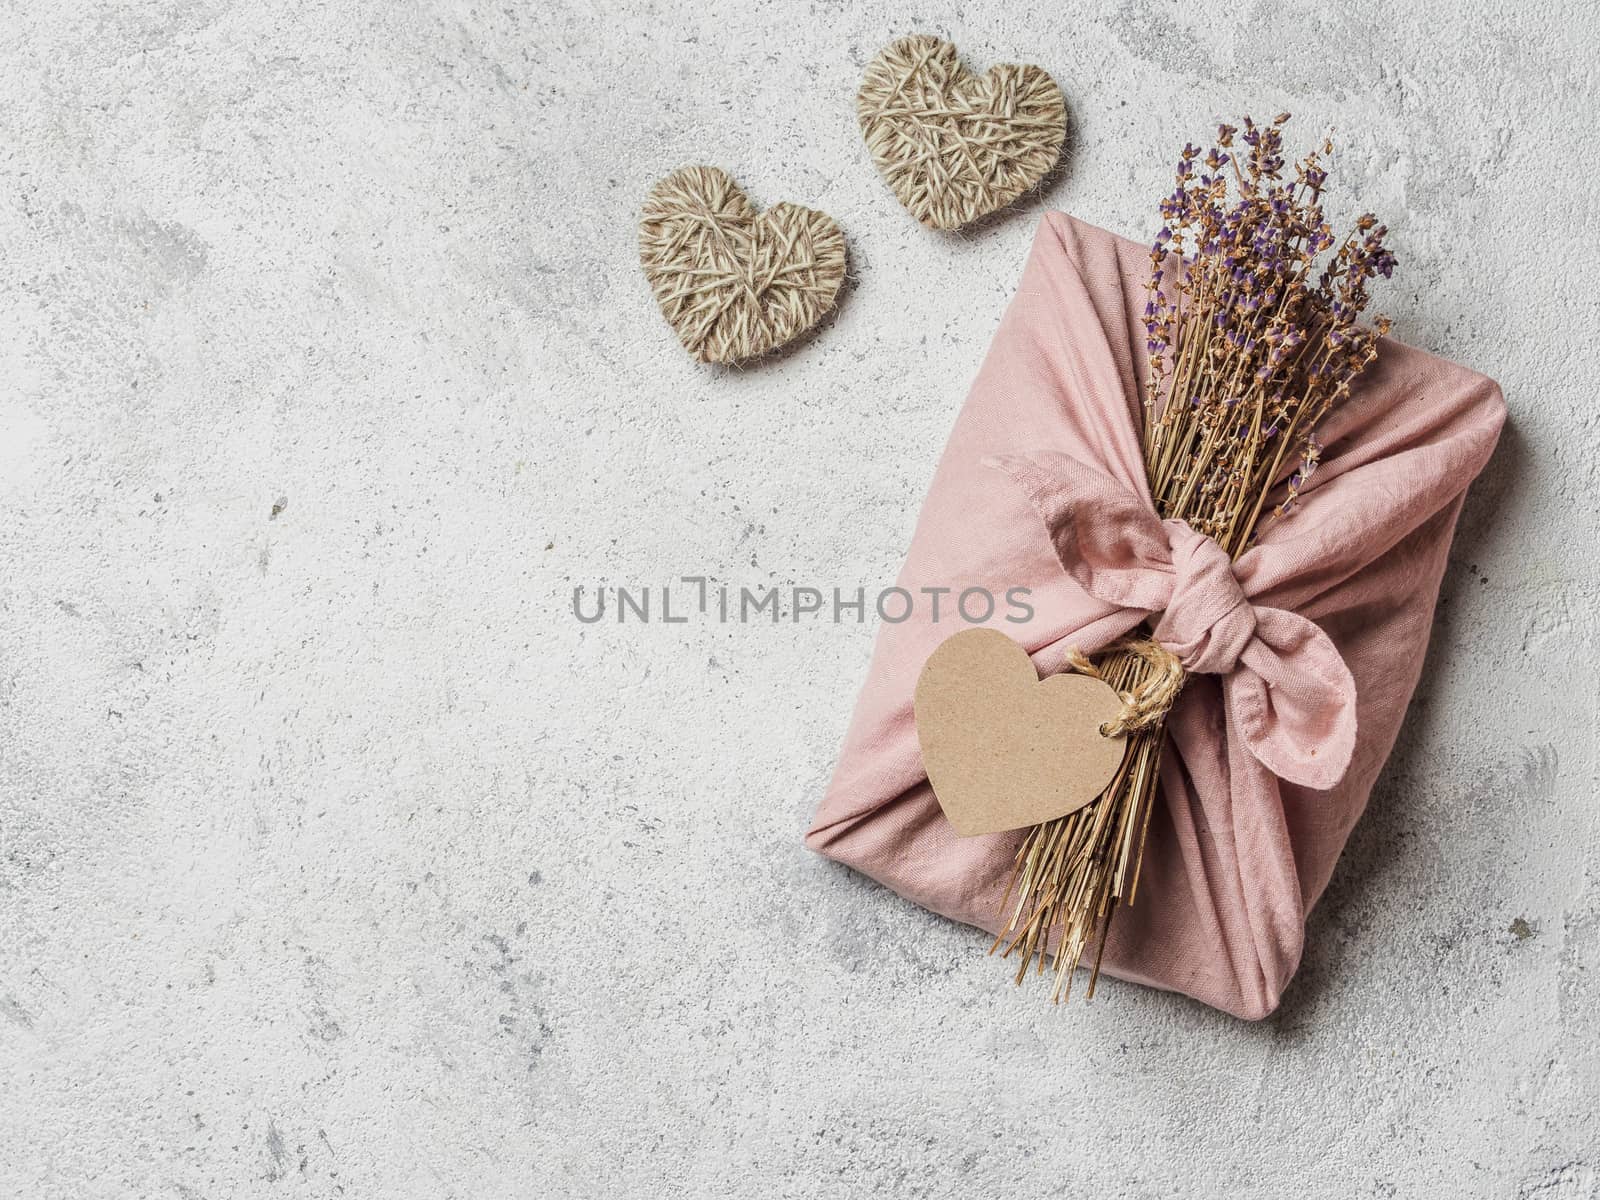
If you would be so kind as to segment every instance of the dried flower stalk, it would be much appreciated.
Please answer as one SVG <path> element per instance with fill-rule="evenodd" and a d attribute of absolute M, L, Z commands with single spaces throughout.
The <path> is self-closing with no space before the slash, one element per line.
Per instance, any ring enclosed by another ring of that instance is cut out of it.
<path fill-rule="evenodd" d="M 1187 144 L 1178 162 L 1175 190 L 1159 206 L 1165 223 L 1151 248 L 1152 276 L 1144 315 L 1150 370 L 1144 401 L 1143 438 L 1148 482 L 1159 515 L 1183 520 L 1238 558 L 1264 522 L 1287 516 L 1322 455 L 1314 430 L 1375 356 L 1388 319 L 1360 326 L 1374 278 L 1390 276 L 1397 262 L 1384 243 L 1388 231 L 1369 213 L 1339 242 L 1321 208 L 1329 142 L 1297 163 L 1292 180 L 1283 177 L 1282 114 L 1266 125 L 1221 126 L 1208 154 Z M 1020 955 L 1019 984 L 1033 962 L 1042 975 L 1047 957 L 1055 955 L 1053 1000 L 1067 999 L 1073 973 L 1090 944 L 1098 945 L 1087 993 L 1092 996 L 1109 927 L 1119 903 L 1133 903 L 1165 745 L 1164 713 L 1131 734 L 1123 765 L 1101 797 L 1071 815 L 1031 828 L 1022 843 L 1002 907 L 1011 913 L 994 946 Z M 1147 630 L 1102 654 L 1094 671 L 1130 700 L 1163 669 Z"/>

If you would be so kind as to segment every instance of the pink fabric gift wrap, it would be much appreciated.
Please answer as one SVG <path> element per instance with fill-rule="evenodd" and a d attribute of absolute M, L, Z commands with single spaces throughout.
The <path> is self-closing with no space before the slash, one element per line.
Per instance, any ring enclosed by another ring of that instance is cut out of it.
<path fill-rule="evenodd" d="M 1289 516 L 1266 525 L 1257 543 L 1235 563 L 1181 522 L 1160 522 L 1152 511 L 1139 440 L 1147 362 L 1140 319 L 1150 267 L 1146 248 L 1057 213 L 1042 220 L 1022 281 L 953 430 L 897 584 L 904 588 L 1030 588 L 1035 615 L 1025 624 L 992 623 L 1025 644 L 1042 676 L 1060 669 L 1071 646 L 1092 654 L 1148 617 L 1159 641 L 1181 657 L 1192 676 L 1168 720 L 1169 739 L 1137 899 L 1114 919 L 1102 969 L 1114 976 L 1184 993 L 1243 1018 L 1270 1014 L 1301 960 L 1307 911 L 1322 892 L 1393 743 L 1420 671 L 1447 552 L 1466 488 L 1490 456 L 1504 418 L 1504 401 L 1492 380 L 1388 339 L 1348 399 L 1321 424 L 1324 459 Z M 884 623 L 838 766 L 806 843 L 940 914 L 994 932 L 1020 832 L 959 839 L 945 819 L 923 773 L 911 702 L 925 658 L 962 624 L 933 620 L 925 602 L 903 624 Z"/>

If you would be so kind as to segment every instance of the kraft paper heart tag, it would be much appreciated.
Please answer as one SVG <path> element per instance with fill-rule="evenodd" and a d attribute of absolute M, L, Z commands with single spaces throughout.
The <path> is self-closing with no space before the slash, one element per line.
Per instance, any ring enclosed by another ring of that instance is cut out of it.
<path fill-rule="evenodd" d="M 1118 715 L 1123 703 L 1115 691 L 1101 680 L 1078 674 L 1053 675 L 1041 681 L 1025 649 L 999 630 L 978 627 L 947 638 L 927 659 L 914 694 L 915 721 L 927 775 L 945 815 L 961 837 L 1033 826 L 1071 813 L 1095 799 L 1115 777 L 1124 755 L 1125 737 L 1104 737 L 1099 729 Z"/>

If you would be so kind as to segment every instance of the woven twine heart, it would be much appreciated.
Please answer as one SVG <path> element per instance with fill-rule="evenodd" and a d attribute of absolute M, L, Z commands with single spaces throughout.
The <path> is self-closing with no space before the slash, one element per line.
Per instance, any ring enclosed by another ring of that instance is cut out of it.
<path fill-rule="evenodd" d="M 662 312 L 687 350 L 699 361 L 724 364 L 755 358 L 790 341 L 816 324 L 834 304 L 845 274 L 845 242 L 839 226 L 825 213 L 784 202 L 760 214 L 726 172 L 713 167 L 685 167 L 657 182 L 646 200 L 640 224 L 641 263 Z"/>
<path fill-rule="evenodd" d="M 922 224 L 950 231 L 1004 207 L 1040 182 L 1058 160 L 1065 135 L 1065 104 L 1060 90 L 1047 72 L 1033 65 L 996 65 L 979 78 L 961 66 L 954 44 L 920 34 L 895 41 L 868 65 L 858 95 L 858 120 L 873 159 L 901 202 Z"/>

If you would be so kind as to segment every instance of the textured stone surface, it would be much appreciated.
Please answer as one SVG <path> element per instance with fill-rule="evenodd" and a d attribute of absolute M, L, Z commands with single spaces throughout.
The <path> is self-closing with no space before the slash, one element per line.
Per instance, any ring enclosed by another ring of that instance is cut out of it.
<path fill-rule="evenodd" d="M 0 1195 L 15 1197 L 982 1196 L 1486 1196 L 1570 1200 L 1600 1196 L 1600 847 L 1597 843 L 1595 329 L 1592 139 L 1598 18 L 1578 5 L 1137 1 L 1073 7 L 851 4 L 92 3 L 0 3 Z M 984 941 L 800 850 L 799 836 L 830 767 L 870 651 L 870 625 L 579 624 L 569 612 L 573 584 L 662 584 L 691 573 L 751 587 L 890 583 L 940 447 L 1046 204 L 1145 237 L 1175 149 L 1225 116 L 1283 108 L 1304 136 L 1335 125 L 1341 202 L 1387 215 L 1404 267 L 1382 299 L 1404 337 L 1499 378 L 1513 414 L 1502 448 L 1470 498 L 1412 719 L 1313 926 L 1307 964 L 1280 1015 L 1248 1026 L 1181 999 L 1112 983 L 1092 1006 L 1053 1011 L 983 956 Z M 833 213 L 848 234 L 855 283 L 822 333 L 773 363 L 731 374 L 691 364 L 659 317 L 634 258 L 637 206 L 656 177 L 693 160 L 728 166 L 761 206 L 786 198 Z M 1067 166 L 1044 195 L 960 238 L 919 229 L 872 169 L 852 111 L 860 69 L 892 36 L 921 29 L 951 37 L 970 62 L 1037 61 L 1063 84 L 1073 119 Z"/>

